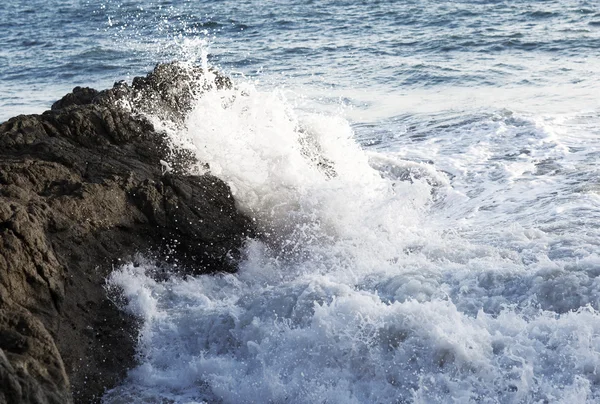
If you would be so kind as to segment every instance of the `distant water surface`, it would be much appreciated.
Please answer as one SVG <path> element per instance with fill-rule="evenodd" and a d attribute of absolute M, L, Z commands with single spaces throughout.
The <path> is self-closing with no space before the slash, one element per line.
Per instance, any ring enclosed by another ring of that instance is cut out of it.
<path fill-rule="evenodd" d="M 525 104 L 528 99 L 548 95 L 568 105 L 596 102 L 598 83 L 600 43 L 600 11 L 596 2 L 584 1 L 362 1 L 293 1 L 264 3 L 257 1 L 176 1 L 142 2 L 37 1 L 19 2 L 10 0 L 0 5 L 0 27 L 4 33 L 0 38 L 0 120 L 22 111 L 41 111 L 65 91 L 76 85 L 107 87 L 115 81 L 142 74 L 159 61 L 198 57 L 193 46 L 206 39 L 211 43 L 210 61 L 226 71 L 259 77 L 273 87 L 284 83 L 312 90 L 357 102 L 376 102 L 380 93 L 411 96 L 414 91 L 443 92 L 445 100 L 456 92 L 461 103 L 464 93 L 475 93 L 474 98 L 506 91 Z"/>

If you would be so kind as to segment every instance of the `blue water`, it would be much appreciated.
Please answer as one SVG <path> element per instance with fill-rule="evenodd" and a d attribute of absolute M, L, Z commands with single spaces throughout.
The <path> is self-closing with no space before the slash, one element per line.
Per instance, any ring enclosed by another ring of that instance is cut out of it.
<path fill-rule="evenodd" d="M 143 320 L 138 349 L 139 362 L 121 386 L 106 394 L 105 403 L 152 402 L 297 403 L 592 403 L 600 401 L 600 133 L 600 3 L 593 1 L 218 1 L 102 1 L 31 1 L 0 3 L 0 121 L 20 113 L 40 113 L 76 85 L 104 88 L 149 71 L 157 62 L 176 60 L 213 65 L 234 78 L 236 88 L 205 93 L 180 128 L 150 117 L 178 145 L 194 151 L 231 188 L 239 208 L 254 218 L 263 237 L 247 241 L 239 274 L 158 281 L 151 278 L 153 263 L 145 261 L 117 269 L 108 282 L 128 298 L 125 309 Z M 299 146 L 308 135 L 315 148 L 307 153 L 322 154 L 335 165 L 336 177 L 326 176 Z"/>
<path fill-rule="evenodd" d="M 325 90 L 365 89 L 404 94 L 415 89 L 469 88 L 520 89 L 559 88 L 558 92 L 577 91 L 589 96 L 597 89 L 598 57 L 600 50 L 600 11 L 593 1 L 426 1 L 333 1 L 269 3 L 250 1 L 237 2 L 189 1 L 140 2 L 38 1 L 25 2 L 8 1 L 0 5 L 0 46 L 1 120 L 21 111 L 41 111 L 66 90 L 78 85 L 105 87 L 117 80 L 141 74 L 158 62 L 190 55 L 183 45 L 184 39 L 208 38 L 212 44 L 210 61 L 228 72 L 239 72 L 249 76 L 257 76 L 273 85 L 289 82 Z"/>

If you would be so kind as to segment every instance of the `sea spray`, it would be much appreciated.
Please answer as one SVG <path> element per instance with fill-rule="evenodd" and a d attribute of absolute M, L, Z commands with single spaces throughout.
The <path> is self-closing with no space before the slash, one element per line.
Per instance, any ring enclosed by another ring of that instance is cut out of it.
<path fill-rule="evenodd" d="M 299 111 L 288 102 L 281 91 L 264 91 L 243 80 L 231 88 L 204 92 L 188 116 L 183 129 L 171 129 L 173 140 L 195 152 L 201 164 L 230 185 L 240 209 L 252 217 L 261 231 L 258 239 L 248 240 L 237 274 L 152 280 L 153 264 L 120 267 L 109 279 L 109 284 L 121 288 L 129 304 L 124 308 L 142 319 L 138 367 L 132 370 L 126 383 L 105 396 L 106 403 L 151 401 L 248 403 L 265 402 L 323 403 L 458 402 L 585 402 L 599 398 L 597 369 L 600 362 L 600 321 L 596 300 L 571 302 L 562 294 L 570 284 L 589 288 L 589 297 L 600 295 L 592 273 L 597 259 L 590 255 L 570 278 L 568 260 L 553 262 L 537 253 L 535 261 L 529 257 L 551 235 L 531 228 L 509 227 L 501 244 L 479 236 L 486 228 L 450 220 L 460 202 L 474 199 L 454 189 L 448 176 L 427 163 L 404 162 L 394 153 L 364 151 L 355 141 L 351 126 L 343 118 Z M 526 172 L 510 170 L 507 175 L 522 177 Z"/>

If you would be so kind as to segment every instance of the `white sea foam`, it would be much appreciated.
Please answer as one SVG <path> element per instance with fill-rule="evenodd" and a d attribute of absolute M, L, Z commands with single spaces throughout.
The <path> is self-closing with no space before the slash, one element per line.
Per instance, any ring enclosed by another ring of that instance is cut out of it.
<path fill-rule="evenodd" d="M 262 91 L 246 81 L 232 89 L 208 92 L 202 96 L 186 122 L 187 130 L 171 133 L 178 142 L 194 150 L 212 172 L 230 185 L 240 209 L 254 219 L 263 236 L 258 240 L 248 240 L 238 274 L 152 280 L 153 263 L 127 264 L 110 275 L 109 285 L 120 288 L 127 300 L 126 309 L 143 320 L 139 348 L 139 366 L 131 371 L 125 383 L 105 396 L 106 403 L 130 402 L 317 403 L 446 403 L 595 402 L 600 399 L 600 280 L 600 260 L 596 225 L 574 230 L 581 209 L 593 209 L 599 202 L 592 192 L 587 199 L 560 189 L 570 180 L 568 166 L 586 158 L 572 152 L 557 120 L 499 113 L 450 130 L 441 130 L 423 141 L 394 151 L 365 151 L 355 142 L 352 128 L 343 118 L 297 111 L 280 91 Z M 572 213 L 556 216 L 559 208 Z"/>

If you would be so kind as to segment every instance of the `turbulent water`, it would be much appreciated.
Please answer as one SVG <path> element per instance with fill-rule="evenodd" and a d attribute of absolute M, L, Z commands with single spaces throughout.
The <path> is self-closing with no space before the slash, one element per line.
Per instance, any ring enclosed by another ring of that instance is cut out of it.
<path fill-rule="evenodd" d="M 4 2 L 0 12 L 0 120 L 20 112 L 40 112 L 73 85 L 104 86 L 147 70 L 158 61 L 177 59 L 214 65 L 234 78 L 236 88 L 209 92 L 200 97 L 181 130 L 161 121 L 175 143 L 190 149 L 231 187 L 239 207 L 255 220 L 262 237 L 247 241 L 238 274 L 155 280 L 153 263 L 142 258 L 115 271 L 109 280 L 110 289 L 124 291 L 128 310 L 143 320 L 138 349 L 139 363 L 122 385 L 104 396 L 105 403 L 153 402 L 198 403 L 592 403 L 600 401 L 600 158 L 600 4 L 594 1 L 310 1 L 268 2 L 242 1 L 83 2 Z"/>

